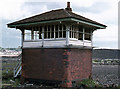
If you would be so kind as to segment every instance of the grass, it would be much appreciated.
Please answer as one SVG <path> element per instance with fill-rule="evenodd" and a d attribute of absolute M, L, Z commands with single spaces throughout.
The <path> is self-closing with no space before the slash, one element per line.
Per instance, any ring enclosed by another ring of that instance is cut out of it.
<path fill-rule="evenodd" d="M 79 81 L 75 84 L 78 86 L 83 85 L 87 87 L 102 87 L 98 84 L 99 83 L 91 79 L 85 79 L 81 81 Z"/>
<path fill-rule="evenodd" d="M 12 61 L 9 60 L 7 61 L 3 61 L 2 64 L 2 86 L 3 88 L 6 87 L 10 86 L 15 87 L 19 85 L 20 83 L 20 79 L 14 79 L 13 74 L 13 68 L 16 66 L 17 62 L 17 61 L 10 60 Z"/>

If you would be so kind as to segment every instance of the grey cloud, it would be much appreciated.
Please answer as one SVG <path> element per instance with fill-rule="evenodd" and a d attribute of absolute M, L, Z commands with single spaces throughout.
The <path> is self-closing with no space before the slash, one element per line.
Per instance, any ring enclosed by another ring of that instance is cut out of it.
<path fill-rule="evenodd" d="M 118 48 L 118 42 L 116 41 L 106 41 L 108 42 L 102 41 L 94 41 L 93 43 L 95 47 L 99 47 L 103 48 L 101 47 L 112 48 Z"/>
<path fill-rule="evenodd" d="M 88 7 L 78 7 L 74 6 L 74 9 L 75 11 L 84 12 L 96 13 L 100 13 L 110 8 L 110 5 L 108 3 L 104 2 L 96 2 L 98 3 L 94 3 L 92 6 Z"/>
<path fill-rule="evenodd" d="M 24 8 L 28 7 L 30 11 L 34 14 L 38 13 L 42 13 L 41 12 L 44 6 L 46 6 L 48 10 L 52 10 L 58 8 L 62 7 L 60 6 L 62 5 L 56 2 L 48 2 L 50 3 L 44 2 L 26 2 L 24 3 L 22 8 Z"/>
<path fill-rule="evenodd" d="M 21 45 L 21 39 L 17 37 L 19 36 L 20 38 L 21 33 L 20 35 L 20 31 L 16 31 L 16 29 L 8 28 L 7 29 L 7 25 L 10 21 L 11 23 L 11 21 L 3 19 L 2 20 L 2 30 L 1 28 L 2 32 L 2 47 L 13 47 L 11 48 L 17 47 Z"/>

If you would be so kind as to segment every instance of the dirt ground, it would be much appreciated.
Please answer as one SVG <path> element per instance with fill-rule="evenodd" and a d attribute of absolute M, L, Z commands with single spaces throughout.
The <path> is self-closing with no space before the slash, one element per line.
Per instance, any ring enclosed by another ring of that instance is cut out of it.
<path fill-rule="evenodd" d="M 119 82 L 118 71 L 119 73 L 118 69 L 118 65 L 93 65 L 92 74 L 92 78 L 97 81 L 101 84 L 104 85 L 108 85 L 109 83 L 109 85 L 113 84 L 118 85 Z"/>

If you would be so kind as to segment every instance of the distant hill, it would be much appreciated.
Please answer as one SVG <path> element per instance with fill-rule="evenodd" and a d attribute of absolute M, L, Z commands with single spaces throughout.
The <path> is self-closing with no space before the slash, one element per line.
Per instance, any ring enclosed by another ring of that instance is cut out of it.
<path fill-rule="evenodd" d="M 118 59 L 118 55 L 120 59 L 120 56 L 117 54 L 120 54 L 120 50 L 114 49 L 93 49 L 93 59 Z"/>

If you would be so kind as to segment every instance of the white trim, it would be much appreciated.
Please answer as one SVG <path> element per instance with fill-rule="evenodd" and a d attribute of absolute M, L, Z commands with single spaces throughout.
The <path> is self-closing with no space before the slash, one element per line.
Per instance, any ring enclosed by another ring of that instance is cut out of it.
<path fill-rule="evenodd" d="M 56 28 L 55 30 L 56 26 L 54 25 L 53 24 L 54 32 L 54 40 L 55 38 L 55 34 Z"/>
<path fill-rule="evenodd" d="M 48 38 L 48 26 L 46 25 L 47 32 L 44 34 L 46 34 L 46 38 Z"/>
<path fill-rule="evenodd" d="M 70 31 L 70 25 L 66 25 L 66 44 L 68 47 L 69 43 Z"/>
<path fill-rule="evenodd" d="M 52 36 L 52 30 L 51 25 L 49 25 L 50 29 L 49 27 L 50 31 L 50 39 Z"/>

